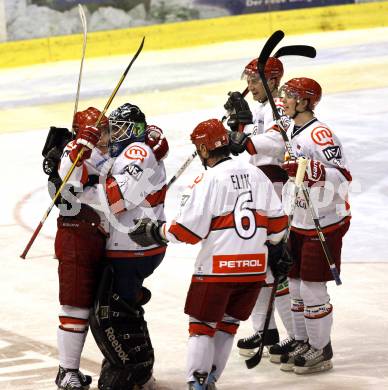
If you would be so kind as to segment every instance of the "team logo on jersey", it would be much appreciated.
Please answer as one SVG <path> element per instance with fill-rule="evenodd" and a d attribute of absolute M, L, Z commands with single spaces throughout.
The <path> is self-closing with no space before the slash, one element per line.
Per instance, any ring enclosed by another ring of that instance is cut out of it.
<path fill-rule="evenodd" d="M 342 157 L 341 149 L 340 146 L 331 146 L 324 149 L 323 152 L 328 161 L 329 161 L 333 159 L 341 159 Z"/>
<path fill-rule="evenodd" d="M 333 135 L 331 131 L 327 128 L 323 127 L 316 127 L 311 133 L 311 137 L 314 143 L 315 143 L 321 146 L 330 145 L 334 145 L 334 141 L 332 137 Z"/>
<path fill-rule="evenodd" d="M 141 177 L 143 173 L 143 169 L 141 169 L 138 165 L 134 164 L 129 164 L 125 169 L 125 171 L 131 175 L 134 179 L 138 181 Z"/>
<path fill-rule="evenodd" d="M 147 156 L 148 156 L 148 152 L 142 147 L 138 145 L 133 145 L 126 150 L 124 154 L 126 158 L 130 159 L 131 160 L 140 160 L 142 163 Z"/>

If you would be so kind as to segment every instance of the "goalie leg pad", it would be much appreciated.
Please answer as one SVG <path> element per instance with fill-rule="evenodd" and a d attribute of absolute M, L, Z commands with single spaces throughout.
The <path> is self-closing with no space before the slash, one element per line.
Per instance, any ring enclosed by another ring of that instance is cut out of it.
<path fill-rule="evenodd" d="M 97 344 L 105 358 L 102 368 L 99 383 L 99 388 L 112 390 L 129 389 L 136 385 L 141 385 L 147 382 L 152 375 L 154 360 L 154 354 L 146 322 L 143 317 L 144 311 L 140 306 L 129 304 L 113 292 L 114 271 L 109 265 L 105 270 L 99 288 L 95 304 L 90 317 L 90 327 Z"/>

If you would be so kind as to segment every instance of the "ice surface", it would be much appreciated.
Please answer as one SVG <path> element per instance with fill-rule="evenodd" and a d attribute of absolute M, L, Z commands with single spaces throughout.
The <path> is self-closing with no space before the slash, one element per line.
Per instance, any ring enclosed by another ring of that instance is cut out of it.
<path fill-rule="evenodd" d="M 320 81 L 327 92 L 318 107 L 317 115 L 335 131 L 343 143 L 355 182 L 351 195 L 353 221 L 344 243 L 343 287 L 330 286 L 334 313 L 333 344 L 335 369 L 329 373 L 304 377 L 280 372 L 278 367 L 264 359 L 256 369 L 247 370 L 235 347 L 219 385 L 219 389 L 317 389 L 382 390 L 388 388 L 388 302 L 388 257 L 386 231 L 388 180 L 387 146 L 388 101 L 388 28 L 358 32 L 344 32 L 288 38 L 285 44 L 308 43 L 316 45 L 319 55 L 316 60 L 284 59 L 287 78 L 306 72 Z M 56 370 L 57 285 L 56 260 L 52 259 L 56 210 L 52 212 L 25 261 L 18 257 L 50 202 L 45 189 L 46 178 L 41 169 L 41 151 L 49 125 L 67 125 L 71 116 L 78 69 L 77 61 L 0 71 L 1 166 L 2 174 L 0 228 L 0 260 L 2 268 L 0 279 L 0 385 L 2 389 L 27 390 L 52 389 Z M 223 115 L 222 107 L 228 88 L 244 88 L 244 83 L 238 80 L 242 66 L 257 54 L 262 42 L 245 41 L 179 51 L 142 53 L 113 105 L 120 104 L 127 100 L 139 103 L 149 115 L 149 121 L 162 126 L 170 142 L 170 155 L 165 161 L 168 177 L 172 176 L 193 150 L 187 135 L 200 120 Z M 144 284 L 153 291 L 153 299 L 145 308 L 156 353 L 155 375 L 164 389 L 184 390 L 185 356 L 188 324 L 183 307 L 197 248 L 183 245 L 170 246 L 163 263 Z M 128 61 L 127 57 L 86 60 L 80 108 L 94 102 L 102 107 Z M 176 211 L 179 192 L 202 167 L 195 160 L 167 195 L 166 212 L 171 219 Z M 82 366 L 94 376 L 98 373 L 101 355 L 90 336 L 85 348 Z M 238 338 L 252 333 L 249 321 L 241 325 Z"/>

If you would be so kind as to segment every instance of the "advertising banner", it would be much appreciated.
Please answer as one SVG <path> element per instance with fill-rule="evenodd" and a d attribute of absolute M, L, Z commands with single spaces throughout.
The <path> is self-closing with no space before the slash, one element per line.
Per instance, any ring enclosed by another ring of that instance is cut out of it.
<path fill-rule="evenodd" d="M 14 0 L 13 0 L 0 0 L 0 41 L 9 40 L 7 41 L 76 34 L 81 31 L 81 23 L 78 16 L 78 3 L 82 4 L 85 10 L 89 31 L 99 31 L 114 30 L 176 22 L 214 18 L 235 15 L 327 6 L 349 4 L 357 2 L 363 2 L 372 0 Z"/>
<path fill-rule="evenodd" d="M 39 6 L 43 6 L 59 11 L 67 11 L 71 9 L 81 3 L 91 12 L 96 10 L 100 7 L 112 7 L 126 11 L 129 11 L 141 3 L 148 12 L 150 11 L 151 0 L 81 0 L 30 0 L 28 3 Z"/>
<path fill-rule="evenodd" d="M 349 4 L 353 4 L 355 0 L 194 0 L 194 4 L 203 5 L 214 6 L 226 9 L 231 15 L 235 15 L 260 12 L 264 12 L 285 10 L 302 8 L 327 6 Z"/>

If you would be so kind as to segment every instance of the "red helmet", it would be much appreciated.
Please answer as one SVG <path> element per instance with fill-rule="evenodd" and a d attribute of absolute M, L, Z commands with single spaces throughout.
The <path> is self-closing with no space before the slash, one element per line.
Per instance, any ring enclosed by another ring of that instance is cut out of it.
<path fill-rule="evenodd" d="M 198 148 L 203 143 L 209 151 L 216 149 L 229 144 L 229 138 L 226 130 L 221 121 L 217 119 L 212 119 L 205 121 L 198 124 L 193 131 L 190 137 L 194 145 Z"/>
<path fill-rule="evenodd" d="M 90 107 L 85 110 L 77 112 L 74 116 L 73 123 L 73 128 L 76 133 L 78 132 L 80 126 L 94 126 L 102 112 L 98 110 L 98 108 Z M 107 117 L 104 114 L 98 126 L 101 130 L 107 130 L 109 126 L 109 122 Z"/>
<path fill-rule="evenodd" d="M 269 57 L 267 61 L 264 69 L 264 73 L 267 80 L 276 79 L 278 85 L 282 77 L 283 77 L 284 71 L 282 62 L 278 59 L 274 57 Z M 249 64 L 247 64 L 242 75 L 242 78 L 247 77 L 258 77 L 258 58 L 252 60 Z"/>
<path fill-rule="evenodd" d="M 282 91 L 287 94 L 294 96 L 298 99 L 306 99 L 309 101 L 308 106 L 308 110 L 313 110 L 319 102 L 321 98 L 322 92 L 322 88 L 315 80 L 308 78 L 300 77 L 302 78 L 294 78 L 286 82 L 282 87 Z"/>

